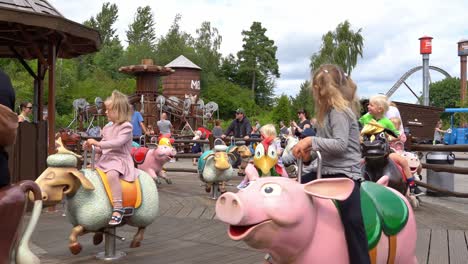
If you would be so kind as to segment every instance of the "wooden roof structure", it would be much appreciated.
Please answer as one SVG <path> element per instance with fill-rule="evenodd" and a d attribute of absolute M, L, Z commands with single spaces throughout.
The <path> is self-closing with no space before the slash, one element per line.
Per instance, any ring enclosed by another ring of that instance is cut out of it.
<path fill-rule="evenodd" d="M 0 58 L 17 58 L 34 79 L 34 121 L 42 120 L 43 96 L 44 92 L 43 82 L 47 71 L 49 84 L 48 97 L 48 125 L 49 141 L 48 148 L 49 154 L 53 153 L 55 148 L 54 136 L 55 126 L 55 66 L 56 58 L 71 58 L 97 51 L 101 44 L 99 32 L 80 24 L 67 19 L 46 0 L 0 0 Z M 37 59 L 37 73 L 24 60 Z"/>
<path fill-rule="evenodd" d="M 45 0 L 0 0 L 0 57 L 16 57 L 16 53 L 19 53 L 23 59 L 34 59 L 38 58 L 36 49 L 47 44 L 51 37 L 61 41 L 60 48 L 56 56 L 59 58 L 72 58 L 97 51 L 100 45 L 100 41 L 99 32 L 67 19 L 60 14 L 56 9 Z"/>
<path fill-rule="evenodd" d="M 175 72 L 174 70 L 169 67 L 160 66 L 153 63 L 153 60 L 149 59 L 143 59 L 141 64 L 139 65 L 135 65 L 123 66 L 119 68 L 119 72 L 135 75 L 142 74 L 142 73 L 160 76 L 166 76 L 171 74 Z"/>

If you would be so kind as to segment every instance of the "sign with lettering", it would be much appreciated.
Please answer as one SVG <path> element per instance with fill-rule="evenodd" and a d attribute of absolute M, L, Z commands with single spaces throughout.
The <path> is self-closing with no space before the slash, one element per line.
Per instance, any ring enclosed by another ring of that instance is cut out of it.
<path fill-rule="evenodd" d="M 200 90 L 200 80 L 191 80 L 191 89 Z"/>
<path fill-rule="evenodd" d="M 411 126 L 423 126 L 423 123 L 417 120 L 412 120 L 414 121 L 407 121 L 407 124 Z"/>

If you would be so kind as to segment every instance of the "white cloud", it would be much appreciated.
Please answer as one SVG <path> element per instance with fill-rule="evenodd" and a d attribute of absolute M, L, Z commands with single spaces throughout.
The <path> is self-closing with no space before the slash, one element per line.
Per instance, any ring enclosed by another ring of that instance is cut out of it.
<path fill-rule="evenodd" d="M 248 30 L 253 21 L 259 21 L 267 30 L 266 35 L 273 40 L 278 47 L 278 57 L 281 77 L 277 82 L 276 94 L 295 95 L 299 90 L 300 83 L 309 78 L 309 60 L 311 55 L 319 49 L 322 35 L 345 20 L 349 20 L 354 30 L 361 28 L 365 41 L 364 57 L 353 72 L 353 76 L 359 87 L 360 96 L 367 97 L 373 94 L 387 92 L 406 71 L 421 64 L 418 38 L 424 35 L 434 36 L 432 53 L 429 64 L 443 68 L 453 76 L 459 76 L 459 60 L 456 49 L 458 40 L 468 37 L 466 26 L 466 0 L 441 1 L 437 0 L 417 0 L 413 1 L 395 0 L 357 0 L 353 1 L 339 0 L 318 1 L 302 0 L 281 1 L 273 0 L 209 0 L 189 1 L 177 0 L 164 2 L 145 0 L 118 0 L 109 2 L 119 5 L 119 19 L 116 24 L 121 41 L 125 41 L 125 32 L 135 16 L 137 7 L 150 5 L 154 13 L 157 35 L 164 35 L 171 25 L 176 14 L 182 14 L 181 29 L 193 35 L 203 21 L 210 21 L 213 27 L 217 27 L 223 39 L 221 51 L 224 55 L 237 53 L 242 47 L 242 30 Z M 59 0 L 51 0 L 52 4 L 67 18 L 81 23 L 99 12 L 104 1 L 88 0 L 73 1 Z M 402 87 L 393 95 L 392 100 L 414 102 L 415 98 L 407 89 Z M 413 75 L 407 82 L 416 93 L 421 93 L 421 75 Z M 434 73 L 433 81 L 443 78 Z"/>

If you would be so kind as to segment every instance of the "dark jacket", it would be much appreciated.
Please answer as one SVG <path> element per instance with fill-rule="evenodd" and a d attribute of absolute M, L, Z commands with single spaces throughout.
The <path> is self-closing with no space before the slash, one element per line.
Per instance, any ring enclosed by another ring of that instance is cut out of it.
<path fill-rule="evenodd" d="M 13 111 L 14 111 L 15 97 L 15 92 L 12 86 L 10 79 L 4 72 L 0 70 L 0 104 L 1 104 L 8 107 Z"/>
<path fill-rule="evenodd" d="M 227 129 L 225 133 L 227 136 L 232 132 L 235 138 L 242 138 L 251 134 L 252 128 L 249 119 L 245 117 L 240 121 L 236 119 L 233 120 L 230 125 Z"/>
<path fill-rule="evenodd" d="M 4 72 L 0 70 L 0 104 L 4 105 L 8 107 L 14 112 L 15 97 L 15 93 L 11 83 L 10 79 Z M 10 177 L 8 167 L 8 155 L 2 146 L 0 146 L 0 187 L 7 186 L 10 182 Z"/>

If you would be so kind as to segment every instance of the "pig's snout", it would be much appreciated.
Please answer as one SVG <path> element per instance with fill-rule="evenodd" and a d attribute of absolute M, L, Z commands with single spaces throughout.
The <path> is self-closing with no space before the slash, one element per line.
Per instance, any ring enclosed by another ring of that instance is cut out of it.
<path fill-rule="evenodd" d="M 229 192 L 224 194 L 219 197 L 216 203 L 216 214 L 218 218 L 222 221 L 232 225 L 239 225 L 244 217 L 245 212 L 242 203 L 236 194 Z"/>

